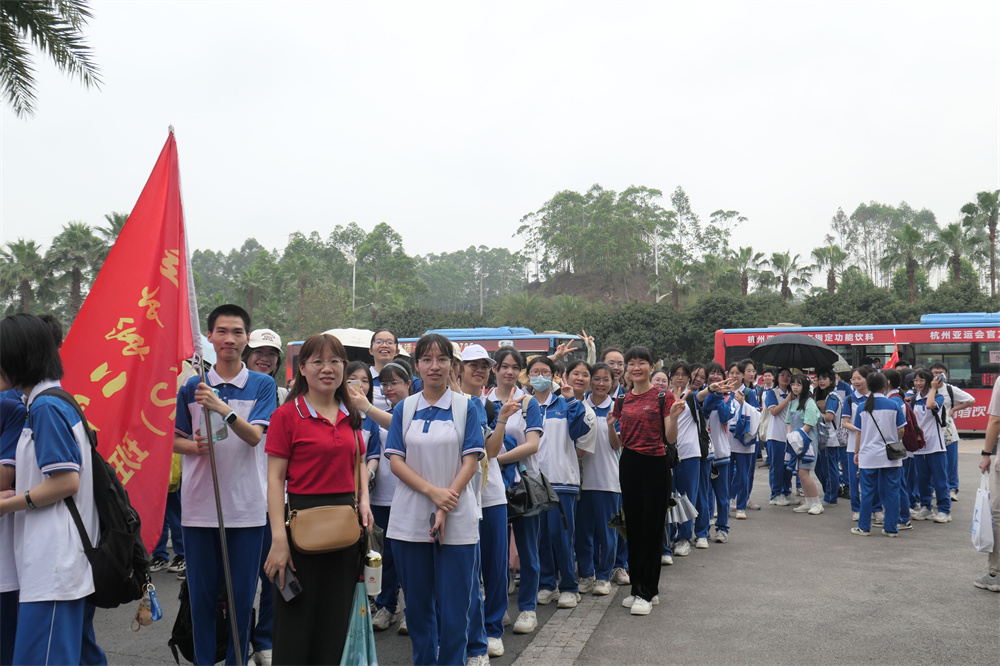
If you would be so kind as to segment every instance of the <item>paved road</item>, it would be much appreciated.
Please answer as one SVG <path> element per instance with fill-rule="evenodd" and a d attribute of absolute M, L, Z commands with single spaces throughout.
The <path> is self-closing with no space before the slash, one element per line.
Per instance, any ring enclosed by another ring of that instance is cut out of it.
<path fill-rule="evenodd" d="M 915 529 L 891 540 L 876 532 L 869 538 L 852 536 L 849 503 L 827 508 L 823 516 L 794 515 L 789 508 L 766 506 L 745 521 L 733 521 L 730 541 L 691 554 L 662 569 L 660 603 L 648 617 L 632 617 L 620 604 L 628 589 L 619 589 L 610 597 L 585 596 L 577 610 L 556 610 L 554 605 L 539 607 L 540 630 L 529 636 L 504 635 L 507 653 L 494 664 L 607 664 L 621 662 L 644 664 L 993 664 L 1000 663 L 1000 594 L 975 589 L 970 582 L 985 572 L 985 556 L 971 548 L 969 529 L 982 441 L 966 440 L 960 444 L 961 499 L 953 507 L 954 522 L 946 524 L 915 522 Z M 177 608 L 178 580 L 163 571 L 153 576 L 166 617 L 135 634 L 128 629 L 135 608 L 99 611 L 95 621 L 98 638 L 112 664 L 173 663 L 166 644 Z M 376 634 L 380 664 L 409 664 L 412 660 L 409 640 L 393 630 Z M 759 468 L 752 497 L 759 503 L 767 503 L 766 475 Z M 516 618 L 516 600 L 512 597 L 511 614 Z"/>

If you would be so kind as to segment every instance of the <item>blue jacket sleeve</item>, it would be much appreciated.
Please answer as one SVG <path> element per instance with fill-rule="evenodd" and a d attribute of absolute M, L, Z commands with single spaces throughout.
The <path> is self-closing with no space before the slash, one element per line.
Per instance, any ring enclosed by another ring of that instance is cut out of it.
<path fill-rule="evenodd" d="M 586 411 L 583 402 L 578 400 L 574 397 L 567 401 L 567 415 L 569 436 L 573 440 L 579 439 L 590 432 L 591 426 L 585 421 Z"/>
<path fill-rule="evenodd" d="M 702 406 L 702 412 L 707 416 L 713 411 L 718 410 L 723 402 L 723 397 L 717 393 L 711 392 L 704 400 Z M 722 414 L 720 413 L 719 417 L 722 422 Z"/>

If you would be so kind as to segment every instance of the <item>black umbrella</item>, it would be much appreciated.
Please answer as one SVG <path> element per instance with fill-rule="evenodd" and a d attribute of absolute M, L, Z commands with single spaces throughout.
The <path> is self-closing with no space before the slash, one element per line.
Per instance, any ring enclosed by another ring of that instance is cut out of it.
<path fill-rule="evenodd" d="M 760 364 L 778 367 L 797 368 L 801 369 L 831 367 L 838 361 L 839 354 L 820 340 L 808 335 L 791 333 L 776 335 L 750 350 L 749 357 Z"/>

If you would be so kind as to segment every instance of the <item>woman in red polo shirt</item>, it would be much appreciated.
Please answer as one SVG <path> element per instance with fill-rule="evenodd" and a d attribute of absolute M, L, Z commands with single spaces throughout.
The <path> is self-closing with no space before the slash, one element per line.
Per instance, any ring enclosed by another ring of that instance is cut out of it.
<path fill-rule="evenodd" d="M 362 422 L 361 414 L 351 405 L 344 375 L 347 355 L 340 341 L 328 334 L 310 336 L 302 346 L 295 372 L 295 382 L 284 404 L 272 414 L 265 450 L 268 455 L 268 508 L 273 540 L 265 566 L 267 576 L 283 589 L 286 564 L 293 570 L 303 590 L 288 603 L 276 589 L 272 664 L 320 664 L 339 663 L 343 652 L 359 569 L 360 550 L 356 548 L 310 556 L 293 550 L 289 533 L 285 527 L 285 485 L 290 510 L 353 503 L 356 474 L 364 463 L 364 448 L 358 431 Z M 366 528 L 372 524 L 367 483 L 361 483 L 357 509 Z"/>
<path fill-rule="evenodd" d="M 677 417 L 684 408 L 685 403 L 670 392 L 665 393 L 664 406 L 665 413 L 661 414 L 658 397 L 660 392 L 650 383 L 654 356 L 648 347 L 631 347 L 625 354 L 626 376 L 633 388 L 617 401 L 614 410 L 606 419 L 611 448 L 622 447 L 619 470 L 622 499 L 626 519 L 631 585 L 631 594 L 622 602 L 635 615 L 647 615 L 658 600 L 658 582 L 668 500 L 671 490 L 671 471 L 667 466 L 663 438 L 675 444 L 677 437 Z M 620 421 L 621 434 L 615 431 L 615 423 Z"/>

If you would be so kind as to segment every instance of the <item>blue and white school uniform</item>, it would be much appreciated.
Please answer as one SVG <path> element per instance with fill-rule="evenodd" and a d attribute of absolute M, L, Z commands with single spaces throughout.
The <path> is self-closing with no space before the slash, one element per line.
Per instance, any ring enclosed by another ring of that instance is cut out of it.
<path fill-rule="evenodd" d="M 864 403 L 858 403 L 853 425 L 862 432 L 858 451 L 860 475 L 861 506 L 858 527 L 863 530 L 870 530 L 874 496 L 877 488 L 882 490 L 882 501 L 885 511 L 884 528 L 886 532 L 896 532 L 899 516 L 899 499 L 902 460 L 889 460 L 886 453 L 886 442 L 898 441 L 898 429 L 904 426 L 906 422 L 902 407 L 882 394 L 875 393 L 874 408 L 870 415 L 864 408 Z"/>
<path fill-rule="evenodd" d="M 105 655 L 96 642 L 92 624 L 94 609 L 85 598 L 95 590 L 92 569 L 85 552 L 81 536 L 64 500 L 35 509 L 13 513 L 13 539 L 19 603 L 13 662 L 21 664 L 107 664 Z M 16 477 L 15 486 L 19 491 L 30 490 L 59 470 L 79 473 L 79 488 L 73 496 L 89 539 L 95 546 L 99 532 L 98 514 L 94 502 L 90 444 L 85 427 L 72 406 L 55 396 L 37 397 L 46 389 L 59 386 L 58 381 L 45 381 L 35 386 L 27 398 L 28 421 L 20 433 L 15 455 Z"/>
<path fill-rule="evenodd" d="M 255 447 L 249 446 L 227 425 L 227 436 L 214 444 L 221 504 L 225 521 L 235 608 L 242 654 L 248 654 L 254 599 L 267 518 L 265 487 L 260 482 L 260 456 L 266 457 L 263 440 Z M 216 611 L 219 589 L 223 582 L 214 485 L 209 456 L 182 455 L 182 519 L 188 587 L 191 601 L 195 664 L 214 664 L 216 649 Z M 245 365 L 231 381 L 222 380 L 213 366 L 205 376 L 206 383 L 218 390 L 220 398 L 243 419 L 266 430 L 277 402 L 276 384 L 271 376 L 249 370 Z M 180 437 L 192 438 L 201 420 L 203 408 L 194 400 L 199 378 L 194 375 L 178 391 L 175 430 Z M 227 656 L 230 663 L 236 658 L 231 636 Z M 212 412 L 212 426 L 216 427 L 223 416 Z"/>
<path fill-rule="evenodd" d="M 906 457 L 902 459 L 902 471 L 900 476 L 899 507 L 898 523 L 902 525 L 910 521 L 910 497 L 917 487 L 916 476 L 916 464 L 913 452 L 907 451 Z M 905 411 L 905 401 L 899 390 L 893 389 L 886 396 Z M 880 487 L 879 496 L 883 494 Z"/>
<path fill-rule="evenodd" d="M 677 418 L 677 445 L 679 461 L 673 472 L 674 491 L 679 495 L 684 495 L 697 506 L 699 496 L 701 459 L 697 406 L 692 411 L 692 405 L 696 405 L 696 397 L 689 391 L 684 398 L 687 406 Z M 668 537 L 672 545 L 681 540 L 691 541 L 694 536 L 694 519 L 678 525 L 671 523 L 668 527 Z M 707 534 L 708 524 L 706 519 L 705 528 Z"/>
<path fill-rule="evenodd" d="M 611 447 L 607 425 L 607 416 L 614 407 L 614 400 L 607 395 L 602 403 L 595 404 L 590 396 L 585 401 L 595 414 L 596 423 L 593 431 L 596 435 L 594 454 L 582 457 L 582 478 L 576 525 L 575 549 L 580 578 L 594 578 L 599 581 L 610 581 L 615 561 L 616 549 L 615 530 L 607 524 L 618 510 L 621 499 L 621 489 L 619 479 L 619 454 Z"/>
<path fill-rule="evenodd" d="M 784 464 L 786 448 L 787 434 L 785 419 L 788 408 L 787 404 L 783 411 L 771 416 L 767 431 L 767 440 L 768 460 L 770 465 L 769 477 L 771 500 L 780 495 L 788 496 L 791 492 L 791 472 L 785 468 Z M 764 395 L 764 409 L 769 409 L 778 405 L 789 395 L 788 390 L 782 390 L 776 385 L 771 389 L 767 390 Z"/>
<path fill-rule="evenodd" d="M 930 509 L 932 500 L 932 491 L 936 499 L 938 513 L 950 514 L 951 502 L 947 465 L 948 461 L 945 438 L 939 419 L 945 398 L 939 392 L 935 399 L 936 409 L 928 408 L 926 395 L 922 396 L 913 394 L 913 409 L 917 417 L 917 421 L 924 434 L 926 446 L 914 453 L 914 461 L 917 490 L 921 505 Z"/>
<path fill-rule="evenodd" d="M 14 550 L 14 514 L 0 515 L 0 664 L 7 665 L 12 663 L 17 621 L 18 593 L 18 581 Z M 5 391 L 0 394 L 0 465 L 15 469 L 17 444 L 26 423 L 26 410 L 18 391 Z"/>
<path fill-rule="evenodd" d="M 589 420 L 585 404 L 574 397 L 568 399 L 550 392 L 544 404 L 540 405 L 543 421 L 543 431 L 537 457 L 540 471 L 547 477 L 559 497 L 562 512 L 550 511 L 542 513 L 539 547 L 540 580 L 538 589 L 555 590 L 577 593 L 578 587 L 575 572 L 575 556 L 574 549 L 576 514 L 580 482 L 580 470 L 576 441 L 590 434 L 595 420 Z"/>
<path fill-rule="evenodd" d="M 824 488 L 824 502 L 833 505 L 837 504 L 840 487 L 847 485 L 847 475 L 848 469 L 846 444 L 842 445 L 839 438 L 839 431 L 841 430 L 842 410 L 844 403 L 844 398 L 837 389 L 827 395 L 825 403 L 825 413 L 832 415 L 833 420 L 829 422 L 821 422 L 820 427 L 826 427 L 829 433 L 826 447 L 827 465 L 827 476 L 822 481 Z"/>
<path fill-rule="evenodd" d="M 860 512 L 861 504 L 861 496 L 859 480 L 859 468 L 853 457 L 857 450 L 857 432 L 848 430 L 848 439 L 846 447 L 848 462 L 848 472 L 849 490 L 852 512 Z M 846 399 L 844 410 L 844 416 L 853 424 L 858 411 L 863 404 L 867 396 L 860 394 L 852 388 Z"/>
<path fill-rule="evenodd" d="M 520 584 L 518 590 L 518 603 L 519 611 L 534 611 L 536 607 L 540 573 L 539 546 L 541 523 L 541 515 L 518 518 L 511 526 L 520 562 Z M 508 451 L 525 444 L 527 432 L 543 432 L 543 421 L 540 406 L 535 397 L 529 397 L 527 409 L 519 409 L 507 419 L 503 449 Z M 523 464 L 526 473 L 533 478 L 538 478 L 539 473 L 536 453 L 511 465 L 516 467 Z M 495 388 L 486 398 L 494 403 L 498 415 L 504 402 L 498 398 Z M 515 387 L 512 391 L 512 398 L 520 404 L 527 394 L 521 389 Z M 519 482 L 520 474 L 514 473 L 514 483 Z"/>
<path fill-rule="evenodd" d="M 714 479 L 708 478 L 715 496 L 717 516 L 715 526 L 717 532 L 729 532 L 730 488 L 731 473 L 730 473 L 732 437 L 727 424 L 736 416 L 739 404 L 731 394 L 725 396 L 715 393 L 710 393 L 703 402 L 703 408 L 708 417 L 710 431 L 711 449 L 709 457 L 718 473 Z M 711 506 L 709 506 L 709 515 L 711 515 Z"/>
<path fill-rule="evenodd" d="M 447 516 L 439 549 L 428 534 L 437 508 L 431 499 L 402 483 L 396 485 L 386 537 L 394 540 L 397 569 L 407 602 L 405 612 L 416 664 L 460 664 L 466 661 L 468 613 L 472 594 L 476 545 L 479 539 L 480 511 L 471 480 L 459 497 L 457 505 Z M 407 431 L 403 432 L 403 408 L 394 410 L 386 447 L 387 455 L 402 457 L 410 468 L 428 482 L 438 487 L 448 488 L 459 473 L 465 456 L 472 455 L 481 458 L 485 450 L 479 414 L 475 404 L 448 389 L 433 405 L 429 403 L 422 392 L 408 398 L 416 401 L 416 409 Z M 454 405 L 467 409 L 464 434 L 456 431 L 453 414 Z"/>
<path fill-rule="evenodd" d="M 389 430 L 380 427 L 370 417 L 366 417 L 362 423 L 361 433 L 366 445 L 365 461 L 379 460 L 374 479 L 375 484 L 370 493 L 369 502 L 376 525 L 385 532 L 388 528 L 391 511 L 391 503 L 398 480 L 391 470 L 390 461 L 385 451 Z M 382 585 L 380 594 L 375 599 L 375 609 L 384 608 L 395 615 L 398 607 L 399 580 L 392 540 L 384 537 L 382 557 Z M 391 404 L 387 410 L 391 413 L 393 409 Z"/>
<path fill-rule="evenodd" d="M 756 432 L 748 443 L 743 437 L 739 437 L 733 432 L 738 418 L 750 419 L 746 414 L 750 410 L 755 410 L 759 413 L 760 408 L 755 391 L 745 387 L 741 389 L 744 397 L 744 405 L 734 404 L 733 408 L 735 412 L 727 430 L 731 433 L 730 444 L 732 459 L 731 485 L 730 490 L 731 497 L 736 501 L 736 509 L 742 511 L 746 510 L 753 486 L 758 440 Z M 740 416 L 739 411 L 744 411 L 744 416 Z M 759 420 L 755 422 L 759 425 Z"/>

